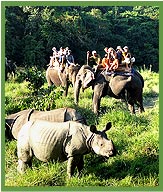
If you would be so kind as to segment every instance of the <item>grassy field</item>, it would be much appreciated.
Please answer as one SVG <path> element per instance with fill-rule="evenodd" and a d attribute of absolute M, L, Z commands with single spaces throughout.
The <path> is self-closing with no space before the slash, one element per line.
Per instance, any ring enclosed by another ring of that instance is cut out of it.
<path fill-rule="evenodd" d="M 62 98 L 60 93 L 62 89 L 58 87 L 50 94 L 47 93 L 47 84 L 46 82 L 43 89 L 46 93 L 38 95 L 36 99 L 30 95 L 27 82 L 18 83 L 10 80 L 5 83 L 5 111 L 6 115 L 14 112 L 28 108 L 35 108 L 40 110 L 44 110 L 49 108 L 72 107 L 80 111 L 86 118 L 89 125 L 95 124 L 100 131 L 110 120 L 112 123 L 112 127 L 107 136 L 113 140 L 118 151 L 118 155 L 107 160 L 106 160 L 92 153 L 84 156 L 84 168 L 80 178 L 77 177 L 77 171 L 71 179 L 67 179 L 66 170 L 67 161 L 63 163 L 55 162 L 44 163 L 34 158 L 33 161 L 33 170 L 28 169 L 23 176 L 18 174 L 16 170 L 17 164 L 16 145 L 16 141 L 5 141 L 5 174 L 4 176 L 5 186 L 67 186 L 65 187 L 94 186 L 123 187 L 155 187 L 159 185 L 159 96 L 159 74 L 146 70 L 142 70 L 141 73 L 145 81 L 144 94 L 143 92 L 145 112 L 141 114 L 131 115 L 127 109 L 125 104 L 118 100 L 112 98 L 106 97 L 102 99 L 100 115 L 96 116 L 91 110 L 92 106 L 92 92 L 91 88 L 87 89 L 80 96 L 79 106 L 76 106 L 73 101 L 73 89 L 71 88 L 66 99 Z"/>

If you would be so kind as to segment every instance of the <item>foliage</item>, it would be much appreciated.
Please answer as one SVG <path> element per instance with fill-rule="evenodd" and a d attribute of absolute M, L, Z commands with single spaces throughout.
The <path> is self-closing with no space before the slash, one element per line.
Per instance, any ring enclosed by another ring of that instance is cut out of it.
<path fill-rule="evenodd" d="M 18 83 L 14 82 L 15 83 L 7 82 L 6 83 L 6 88 L 7 86 L 5 93 L 5 110 L 6 114 L 11 114 L 28 108 L 40 110 L 51 110 L 55 108 L 57 99 L 61 98 L 64 90 L 60 87 L 54 88 L 56 87 L 51 87 L 50 89 L 45 87 L 40 88 L 42 89 L 37 90 L 37 94 L 32 95 L 31 92 L 31 86 L 29 82 Z"/>
<path fill-rule="evenodd" d="M 62 90 L 60 87 L 51 89 L 53 91 L 49 94 L 47 87 L 47 83 L 43 86 L 38 95 L 34 97 L 29 93 L 28 82 L 17 83 L 9 81 L 5 82 L 5 96 L 6 100 L 5 105 L 6 114 L 10 114 L 26 108 L 35 108 L 41 110 L 47 110 L 62 107 L 72 107 L 80 111 L 82 115 L 86 118 L 89 125 L 95 124 L 99 130 L 103 129 L 107 122 L 112 121 L 112 129 L 107 133 L 109 138 L 112 139 L 118 152 L 117 156 L 107 159 L 105 159 L 92 153 L 84 156 L 84 168 L 80 178 L 77 177 L 77 171 L 70 181 L 66 175 L 66 170 L 67 162 L 62 163 L 56 162 L 43 163 L 35 158 L 33 160 L 33 169 L 28 169 L 24 176 L 17 174 L 16 169 L 17 162 L 16 147 L 16 141 L 8 142 L 5 143 L 5 186 L 41 186 L 48 187 L 47 189 L 51 189 L 50 187 L 57 186 L 78 187 L 95 186 L 96 190 L 103 185 L 107 191 L 109 187 L 117 187 L 121 186 L 126 187 L 156 187 L 159 183 L 159 102 L 158 98 L 159 92 L 159 74 L 146 69 L 140 71 L 145 80 L 144 91 L 144 102 L 145 112 L 141 114 L 131 115 L 127 109 L 125 104 L 118 100 L 106 97 L 102 99 L 100 115 L 96 116 L 91 110 L 92 100 L 92 89 L 86 89 L 84 93 L 81 91 L 79 106 L 76 106 L 73 101 L 73 90 L 71 87 L 67 98 L 62 97 Z"/>
<path fill-rule="evenodd" d="M 102 58 L 104 55 L 104 47 L 106 46 L 116 48 L 117 44 L 123 46 L 128 45 L 132 54 L 136 59 L 135 65 L 143 67 L 144 63 L 148 69 L 151 64 L 153 66 L 151 70 L 158 71 L 159 69 L 158 65 L 159 61 L 159 7 L 155 6 L 95 6 L 40 6 L 8 6 L 6 9 L 6 29 L 5 27 L 6 35 L 6 56 L 16 62 L 18 66 L 26 66 L 24 65 L 32 66 L 45 67 L 49 61 L 49 57 L 52 53 L 52 47 L 56 46 L 57 50 L 61 47 L 70 47 L 75 58 L 76 63 L 82 65 L 86 63 L 86 52 L 89 50 L 97 50 Z"/>
<path fill-rule="evenodd" d="M 36 68 L 38 67 L 33 67 L 31 68 L 26 71 L 27 75 L 27 81 L 29 81 L 29 82 L 28 86 L 31 91 L 33 94 L 37 94 L 39 89 L 44 85 L 45 81 L 45 76 L 41 71 Z"/>

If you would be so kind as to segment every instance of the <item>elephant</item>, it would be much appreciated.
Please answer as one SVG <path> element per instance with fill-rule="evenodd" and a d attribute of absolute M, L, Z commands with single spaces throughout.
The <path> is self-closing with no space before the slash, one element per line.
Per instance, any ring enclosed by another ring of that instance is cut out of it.
<path fill-rule="evenodd" d="M 127 72 L 112 72 L 114 73 L 109 72 L 109 73 L 104 70 L 102 71 L 96 71 L 95 73 L 93 69 L 90 69 L 86 66 L 82 66 L 82 68 L 80 69 L 76 78 L 77 79 L 75 84 L 74 99 L 75 103 L 78 105 L 80 88 L 85 89 L 91 86 L 92 86 L 93 92 L 93 109 L 94 113 L 98 114 L 100 107 L 101 98 L 107 95 L 111 97 L 113 97 L 117 99 L 122 99 L 126 101 L 128 105 L 129 110 L 133 115 L 135 113 L 135 109 L 134 105 L 135 103 L 138 107 L 139 111 L 141 114 L 144 110 L 143 103 L 143 95 L 142 97 L 143 92 L 144 82 L 143 78 L 140 73 L 134 70 L 133 69 L 131 73 Z M 94 72 L 94 77 L 93 76 L 93 75 L 89 75 Z"/>
<path fill-rule="evenodd" d="M 22 174 L 23 174 L 28 166 L 32 167 L 32 160 L 33 156 L 34 156 L 41 161 L 46 162 L 53 160 L 62 162 L 67 160 L 67 174 L 70 179 L 73 176 L 75 168 L 77 167 L 80 176 L 80 174 L 84 166 L 83 156 L 93 151 L 98 155 L 108 158 L 112 157 L 116 155 L 116 149 L 112 140 L 108 138 L 106 133 L 111 127 L 111 122 L 107 123 L 105 127 L 102 131 L 98 131 L 95 125 L 88 126 L 77 122 L 70 121 L 59 123 L 40 120 L 33 121 L 29 121 L 25 124 L 23 126 L 18 134 L 17 145 L 18 162 L 17 171 Z"/>
<path fill-rule="evenodd" d="M 68 68 L 67 66 L 65 67 L 60 71 L 59 70 L 57 67 L 53 67 L 49 66 L 46 71 L 46 79 L 48 83 L 48 86 L 50 86 L 54 84 L 56 86 L 60 86 L 65 87 L 64 97 L 65 95 L 66 97 L 68 93 L 68 89 L 71 82 L 74 87 L 74 85 L 76 80 L 76 76 L 80 68 L 80 65 L 76 64 L 77 65 L 70 65 Z"/>
<path fill-rule="evenodd" d="M 75 121 L 80 122 L 84 124 L 88 124 L 87 123 L 84 117 L 76 110 L 72 108 L 58 108 L 60 109 L 56 109 L 49 111 L 39 111 L 32 109 L 23 110 L 13 114 L 9 115 L 5 118 L 5 137 L 10 140 L 15 139 L 17 139 L 18 132 L 19 132 L 21 128 L 27 121 L 32 120 L 40 119 L 41 120 L 47 120 L 52 122 L 56 122 Z"/>

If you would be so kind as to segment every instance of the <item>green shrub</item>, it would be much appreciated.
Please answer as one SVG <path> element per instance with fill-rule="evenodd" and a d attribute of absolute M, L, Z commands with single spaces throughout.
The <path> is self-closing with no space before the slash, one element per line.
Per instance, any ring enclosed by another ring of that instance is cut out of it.
<path fill-rule="evenodd" d="M 45 76 L 40 70 L 39 71 L 37 67 L 31 67 L 33 68 L 29 68 L 27 72 L 27 81 L 29 81 L 29 82 L 28 86 L 32 93 L 32 94 L 37 95 L 40 88 L 44 85 L 45 81 Z"/>

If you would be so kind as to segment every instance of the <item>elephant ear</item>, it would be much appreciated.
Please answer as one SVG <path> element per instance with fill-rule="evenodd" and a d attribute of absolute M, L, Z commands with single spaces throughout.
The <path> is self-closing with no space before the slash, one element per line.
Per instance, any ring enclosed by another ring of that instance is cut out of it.
<path fill-rule="evenodd" d="M 89 83 L 93 80 L 95 79 L 94 74 L 92 71 L 88 70 L 86 70 L 84 75 L 83 76 L 83 80 L 82 84 L 83 86 L 81 87 L 86 88 L 87 88 Z"/>
<path fill-rule="evenodd" d="M 111 127 L 112 126 L 111 122 L 108 122 L 105 128 L 106 129 L 101 130 L 104 132 L 108 131 Z"/>

